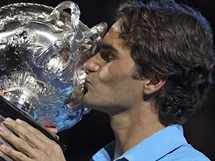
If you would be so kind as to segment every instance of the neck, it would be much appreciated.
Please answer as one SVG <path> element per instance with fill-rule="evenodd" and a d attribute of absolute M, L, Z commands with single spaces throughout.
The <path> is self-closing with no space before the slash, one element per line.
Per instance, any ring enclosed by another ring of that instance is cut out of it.
<path fill-rule="evenodd" d="M 144 105 L 138 105 L 138 106 L 124 112 L 110 116 L 111 126 L 115 136 L 115 141 L 114 158 L 116 158 L 120 156 L 126 152 L 129 149 L 138 143 L 154 133 L 165 127 L 159 122 L 159 120 L 157 114 L 154 109 L 153 107 L 152 109 L 151 103 L 144 103 Z"/>

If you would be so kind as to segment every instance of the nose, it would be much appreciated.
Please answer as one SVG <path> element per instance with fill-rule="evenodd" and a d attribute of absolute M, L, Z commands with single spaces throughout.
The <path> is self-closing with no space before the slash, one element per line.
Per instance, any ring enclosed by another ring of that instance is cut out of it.
<path fill-rule="evenodd" d="M 98 62 L 96 57 L 98 56 L 95 55 L 89 59 L 84 63 L 83 67 L 86 71 L 91 72 L 97 72 L 99 70 L 100 66 Z"/>

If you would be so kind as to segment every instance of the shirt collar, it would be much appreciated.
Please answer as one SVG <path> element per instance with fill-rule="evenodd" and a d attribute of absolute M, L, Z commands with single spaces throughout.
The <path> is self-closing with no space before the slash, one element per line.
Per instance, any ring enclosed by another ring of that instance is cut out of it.
<path fill-rule="evenodd" d="M 181 125 L 171 125 L 153 134 L 136 145 L 123 154 L 123 155 L 113 161 L 118 161 L 124 158 L 130 161 L 141 161 L 145 160 L 150 161 L 154 161 L 159 159 L 163 157 L 174 150 L 187 143 L 183 135 L 183 129 Z M 112 142 L 95 154 L 97 155 L 93 156 L 97 158 L 103 157 L 102 156 L 106 158 L 107 161 L 110 161 L 112 157 L 114 148 L 114 142 Z"/>
<path fill-rule="evenodd" d="M 155 133 L 142 141 L 129 150 L 120 157 L 115 160 L 116 161 L 121 158 L 125 158 L 130 161 L 141 161 L 145 160 L 150 161 L 154 161 L 159 159 L 163 157 L 172 151 L 187 143 L 183 135 L 183 129 L 181 125 L 171 125 Z"/>

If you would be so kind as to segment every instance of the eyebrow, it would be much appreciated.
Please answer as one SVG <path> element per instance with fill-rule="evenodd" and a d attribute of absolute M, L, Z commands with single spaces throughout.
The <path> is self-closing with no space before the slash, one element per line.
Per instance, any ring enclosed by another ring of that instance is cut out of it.
<path fill-rule="evenodd" d="M 100 45 L 102 49 L 109 49 L 110 51 L 110 49 L 118 53 L 117 49 L 111 45 L 107 43 L 103 42 L 101 42 L 101 45 Z"/>

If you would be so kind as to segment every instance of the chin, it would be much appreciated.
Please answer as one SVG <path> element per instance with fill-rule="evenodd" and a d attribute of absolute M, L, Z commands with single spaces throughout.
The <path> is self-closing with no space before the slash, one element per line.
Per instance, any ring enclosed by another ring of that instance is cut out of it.
<path fill-rule="evenodd" d="M 91 96 L 90 96 L 89 92 L 88 92 L 84 94 L 82 101 L 83 103 L 89 106 L 92 106 L 95 98 Z"/>
<path fill-rule="evenodd" d="M 82 100 L 83 103 L 91 108 L 92 109 L 101 111 L 100 110 L 100 109 L 103 105 L 101 103 L 100 104 L 96 98 L 89 95 L 85 94 Z"/>
<path fill-rule="evenodd" d="M 103 112 L 107 113 L 106 110 L 110 108 L 109 106 L 111 105 L 106 103 L 108 102 L 103 101 L 105 100 L 103 99 L 99 97 L 98 97 L 98 95 L 95 95 L 95 93 L 90 93 L 92 92 L 88 91 L 84 94 L 84 96 L 82 100 L 83 103 L 88 106 L 92 109 Z M 99 95 L 100 96 L 102 95 Z"/>

